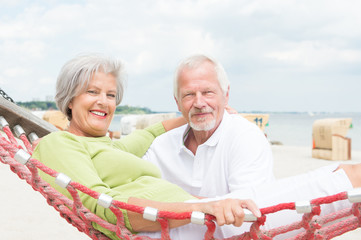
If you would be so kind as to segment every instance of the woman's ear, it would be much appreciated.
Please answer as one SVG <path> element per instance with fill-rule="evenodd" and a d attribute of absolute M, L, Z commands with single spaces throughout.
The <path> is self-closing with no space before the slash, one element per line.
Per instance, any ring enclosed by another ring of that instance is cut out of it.
<path fill-rule="evenodd" d="M 68 109 L 72 109 L 72 100 L 71 100 L 68 105 Z"/>

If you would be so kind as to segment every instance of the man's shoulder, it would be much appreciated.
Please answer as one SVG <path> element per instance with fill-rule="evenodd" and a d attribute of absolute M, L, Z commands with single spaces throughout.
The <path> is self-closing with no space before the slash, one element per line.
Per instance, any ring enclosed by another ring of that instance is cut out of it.
<path fill-rule="evenodd" d="M 242 146 L 242 148 L 245 146 L 263 146 L 270 145 L 266 137 L 264 132 L 254 123 L 250 121 L 238 114 L 233 114 L 228 120 L 224 131 L 222 131 L 221 137 L 223 142 L 227 142 L 227 144 L 233 143 L 238 146 Z"/>
<path fill-rule="evenodd" d="M 187 125 L 183 125 L 183 126 L 170 130 L 166 132 L 161 135 L 156 137 L 143 158 L 148 160 L 154 163 L 162 163 L 163 159 L 169 159 L 169 156 L 172 156 L 173 154 L 177 154 L 177 149 L 179 149 L 182 145 L 182 137 Z"/>
<path fill-rule="evenodd" d="M 170 130 L 155 138 L 154 142 L 152 143 L 159 142 L 167 142 L 173 140 L 179 141 L 180 138 L 182 138 L 185 131 L 187 127 L 187 124 L 186 124 L 177 128 Z"/>
<path fill-rule="evenodd" d="M 232 129 L 236 131 L 254 131 L 258 132 L 261 131 L 257 125 L 251 122 L 239 114 L 231 114 L 228 119 L 229 119 L 229 122 L 227 124 L 228 128 Z"/>

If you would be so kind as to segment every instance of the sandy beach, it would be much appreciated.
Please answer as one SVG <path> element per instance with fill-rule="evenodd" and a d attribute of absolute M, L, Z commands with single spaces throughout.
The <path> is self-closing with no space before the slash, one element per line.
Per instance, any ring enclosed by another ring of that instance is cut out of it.
<path fill-rule="evenodd" d="M 51 238 L 53 240 L 74 239 L 83 240 L 90 239 L 87 235 L 78 231 L 78 230 L 66 222 L 52 207 L 48 206 L 45 200 L 40 193 L 34 191 L 27 183 L 20 179 L 10 170 L 8 166 L 0 163 L 0 183 L 1 195 L 0 204 L 1 212 L 0 225 L 1 239 L 8 240 L 26 239 L 31 240 L 43 240 Z M 305 172 L 334 162 L 334 161 L 315 159 L 311 157 L 311 148 L 294 146 L 272 145 L 275 162 L 274 171 L 277 178 L 287 177 L 293 175 Z M 333 239 L 346 240 L 357 239 L 361 238 L 361 229 L 346 234 Z M 342 162 L 346 163 L 361 163 L 361 151 L 352 151 L 352 160 Z"/>

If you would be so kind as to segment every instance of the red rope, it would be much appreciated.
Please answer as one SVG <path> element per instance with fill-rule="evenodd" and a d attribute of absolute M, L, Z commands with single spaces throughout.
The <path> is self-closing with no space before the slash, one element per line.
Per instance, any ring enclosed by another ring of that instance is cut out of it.
<path fill-rule="evenodd" d="M 83 206 L 78 191 L 80 191 L 98 200 L 100 193 L 92 190 L 79 183 L 71 181 L 66 189 L 72 197 L 72 200 L 59 193 L 46 182 L 42 180 L 38 173 L 38 169 L 55 178 L 59 174 L 54 170 L 47 167 L 37 160 L 31 158 L 24 166 L 13 159 L 14 155 L 21 147 L 7 126 L 3 130 L 8 137 L 8 140 L 0 135 L 0 161 L 10 166 L 11 170 L 33 187 L 33 189 L 39 192 L 47 199 L 47 203 L 55 208 L 66 221 L 93 239 L 105 240 L 109 238 L 97 230 L 93 228 L 92 224 L 95 223 L 102 227 L 115 233 L 119 238 L 132 240 L 137 239 L 152 239 L 146 236 L 140 236 L 132 234 L 125 226 L 122 209 L 143 214 L 144 207 L 137 206 L 114 200 L 109 208 L 113 212 L 117 219 L 117 224 L 112 224 L 102 219 Z M 306 230 L 289 239 L 331 239 L 361 226 L 361 203 L 354 203 L 351 208 L 338 211 L 324 216 L 320 216 L 321 210 L 320 206 L 347 199 L 347 192 L 343 192 L 338 194 L 311 200 L 312 212 L 304 214 L 302 220 L 283 226 L 268 230 L 261 230 L 266 220 L 266 215 L 285 210 L 295 210 L 295 202 L 284 203 L 260 209 L 263 216 L 252 224 L 249 231 L 239 235 L 226 238 L 227 240 L 272 239 L 277 236 L 299 229 L 304 229 Z M 159 211 L 157 220 L 160 224 L 162 232 L 161 239 L 166 240 L 170 239 L 169 230 L 169 219 L 177 219 L 179 220 L 192 218 L 190 212 L 179 213 L 163 211 Z M 207 230 L 204 236 L 205 240 L 215 239 L 214 234 L 216 228 L 214 216 L 206 215 L 205 222 Z M 19 137 L 30 154 L 32 151 L 31 146 L 24 134 Z"/>
<path fill-rule="evenodd" d="M 25 134 L 21 134 L 19 137 L 24 144 L 24 145 L 29 153 L 30 154 L 32 155 L 33 151 L 32 147 Z"/>
<path fill-rule="evenodd" d="M 16 146 L 18 147 L 16 148 L 21 148 L 16 139 L 12 133 L 10 128 L 7 124 L 7 126 L 4 126 L 2 130 L 4 131 L 8 138 L 10 142 Z"/>

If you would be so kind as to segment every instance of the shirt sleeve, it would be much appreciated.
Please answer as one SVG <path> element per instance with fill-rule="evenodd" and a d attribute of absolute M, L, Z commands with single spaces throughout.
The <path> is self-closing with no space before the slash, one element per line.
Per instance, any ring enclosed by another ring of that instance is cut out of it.
<path fill-rule="evenodd" d="M 141 130 L 136 130 L 134 131 L 130 134 L 118 140 L 114 141 L 114 146 L 125 151 L 133 154 L 139 157 L 142 157 L 146 152 L 156 137 L 161 135 L 161 134 L 165 133 L 165 130 L 162 123 L 160 122 Z"/>
<path fill-rule="evenodd" d="M 232 192 L 244 188 L 257 185 L 274 180 L 273 167 L 273 158 L 271 148 L 263 132 L 258 129 L 252 129 L 252 128 L 240 135 L 236 135 L 231 145 L 228 158 L 230 160 L 228 168 L 229 173 L 228 178 L 229 191 Z"/>

